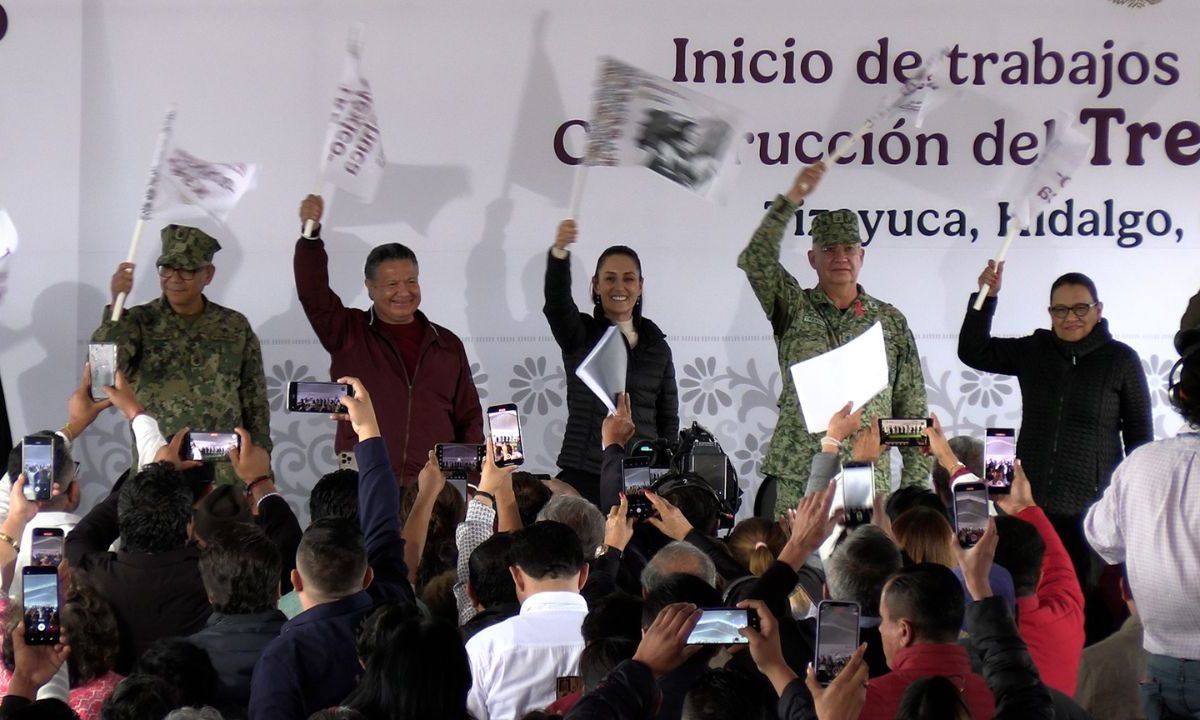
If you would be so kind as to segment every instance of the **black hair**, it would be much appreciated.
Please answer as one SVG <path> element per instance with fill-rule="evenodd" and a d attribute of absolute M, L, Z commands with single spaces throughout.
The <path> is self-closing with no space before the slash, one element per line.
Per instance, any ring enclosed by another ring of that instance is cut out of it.
<path fill-rule="evenodd" d="M 415 267 L 420 267 L 415 253 L 410 248 L 399 243 L 385 243 L 374 248 L 370 251 L 364 266 L 364 275 L 366 279 L 373 280 L 380 264 L 389 261 L 411 261 Z"/>
<path fill-rule="evenodd" d="M 473 682 L 467 654 L 456 628 L 451 624 L 439 620 L 416 617 L 401 620 L 396 624 L 380 622 L 376 627 L 379 633 L 389 640 L 377 639 L 375 649 L 365 667 L 361 681 L 342 704 L 360 711 L 373 720 L 411 720 L 417 718 L 443 718 L 455 720 L 468 718 L 465 700 Z"/>
<path fill-rule="evenodd" d="M 63 438 L 51 430 L 43 430 L 30 435 L 37 437 L 49 437 L 51 441 L 51 453 L 55 472 L 53 481 L 58 483 L 65 493 L 66 487 L 65 481 L 74 473 L 74 465 Z M 22 471 L 23 439 L 14 445 L 9 453 L 7 460 L 7 474 L 14 485 Z M 27 482 L 32 483 L 31 479 L 27 478 Z"/>
<path fill-rule="evenodd" d="M 457 598 L 453 590 L 457 580 L 455 567 L 451 567 L 440 574 L 433 577 L 425 584 L 419 588 L 418 597 L 425 606 L 431 617 L 440 619 L 457 627 L 458 617 Z"/>
<path fill-rule="evenodd" d="M 724 720 L 729 717 L 741 720 L 767 720 L 775 717 L 774 703 L 765 702 L 761 684 L 746 673 L 731 669 L 720 668 L 708 670 L 697 678 L 686 692 L 681 716 L 687 720 Z"/>
<path fill-rule="evenodd" d="M 277 604 L 280 587 L 281 557 L 278 548 L 258 526 L 240 523 L 231 523 L 213 530 L 199 559 L 199 568 L 204 587 L 216 612 L 228 615 L 256 613 L 273 609 Z"/>
<path fill-rule="evenodd" d="M 604 638 L 623 638 L 636 644 L 641 641 L 643 600 L 639 597 L 622 591 L 618 591 L 602 597 L 593 602 L 583 621 L 581 631 L 584 642 L 589 644 Z"/>
<path fill-rule="evenodd" d="M 146 465 L 122 485 L 118 501 L 118 521 L 124 550 L 147 553 L 158 553 L 180 548 L 187 542 L 189 522 L 191 518 L 193 498 L 181 474 L 169 463 L 162 462 Z"/>
<path fill-rule="evenodd" d="M 79 716 L 75 712 L 68 704 L 57 698 L 44 698 L 36 701 L 6 714 L 6 720 L 79 720 Z"/>
<path fill-rule="evenodd" d="M 1011 516 L 998 516 L 995 520 L 998 539 L 994 562 L 1008 570 L 1012 577 L 1015 594 L 1018 598 L 1035 594 L 1041 576 L 1046 546 L 1045 542 L 1037 528 L 1025 520 Z"/>
<path fill-rule="evenodd" d="M 906 511 L 918 507 L 924 507 L 936 511 L 950 520 L 950 514 L 946 505 L 935 493 L 927 488 L 913 485 L 899 488 L 892 493 L 888 498 L 885 506 L 885 510 L 890 520 L 895 521 L 897 517 Z"/>
<path fill-rule="evenodd" d="M 161 720 L 167 714 L 181 705 L 180 691 L 176 686 L 159 676 L 135 673 L 128 676 L 119 683 L 109 697 L 105 700 L 101 709 L 101 720 Z"/>
<path fill-rule="evenodd" d="M 535 580 L 550 579 L 564 579 L 579 574 L 586 561 L 578 535 L 567 525 L 553 521 L 540 521 L 515 532 L 511 552 L 511 564 L 521 569 L 524 574 Z"/>
<path fill-rule="evenodd" d="M 379 644 L 392 641 L 396 630 L 403 622 L 420 614 L 419 609 L 411 603 L 393 602 L 386 602 L 375 607 L 358 628 L 355 641 L 357 656 L 364 665 L 369 662 Z"/>
<path fill-rule="evenodd" d="M 851 600 L 859 602 L 863 616 L 880 617 L 879 603 L 884 584 L 891 575 L 901 568 L 903 563 L 901 553 L 892 539 L 875 525 L 864 525 L 849 533 L 825 562 L 826 584 L 832 600 Z"/>
<path fill-rule="evenodd" d="M 918 640 L 933 643 L 952 643 L 956 641 L 963 624 L 965 609 L 965 596 L 959 581 L 950 569 L 936 563 L 920 563 L 896 572 L 889 580 L 885 588 L 883 597 L 890 614 L 895 618 L 908 620 Z"/>
<path fill-rule="evenodd" d="M 713 490 L 701 476 L 688 472 L 670 472 L 656 480 L 654 486 L 661 497 L 667 500 L 679 510 L 696 531 L 710 536 L 715 535 L 720 518 L 721 508 Z M 669 482 L 673 480 L 685 480 L 689 482 L 678 484 Z"/>
<path fill-rule="evenodd" d="M 605 637 L 587 643 L 582 651 L 579 664 L 584 693 L 590 692 L 600 685 L 601 681 L 619 664 L 632 658 L 636 651 L 638 643 L 623 637 Z"/>
<path fill-rule="evenodd" d="M 1200 348 L 1196 348 L 1187 353 L 1188 348 L 1184 348 L 1185 354 L 1179 362 L 1180 366 L 1178 382 L 1173 385 L 1169 394 L 1171 404 L 1186 422 L 1193 426 L 1200 426 Z"/>
<path fill-rule="evenodd" d="M 684 573 L 676 573 L 669 576 L 646 596 L 642 611 L 642 627 L 649 627 L 664 608 L 673 603 L 690 603 L 700 608 L 711 608 L 723 606 L 721 594 L 713 587 L 703 580 L 692 575 Z"/>
<path fill-rule="evenodd" d="M 318 710 L 309 716 L 307 720 L 368 720 L 364 714 L 355 709 L 343 706 L 339 706 Z"/>
<path fill-rule="evenodd" d="M 468 559 L 468 580 L 476 599 L 486 609 L 517 603 L 516 590 L 510 570 L 510 554 L 514 539 L 511 533 L 496 533 L 477 546 Z"/>
<path fill-rule="evenodd" d="M 1050 292 L 1051 298 L 1055 290 L 1064 285 L 1078 285 L 1083 286 L 1088 289 L 1092 298 L 1092 302 L 1101 302 L 1094 282 L 1086 275 L 1076 272 L 1072 272 L 1061 275 L 1052 284 Z"/>
<path fill-rule="evenodd" d="M 134 673 L 155 676 L 167 681 L 171 686 L 178 689 L 180 706 L 200 707 L 214 703 L 218 684 L 218 676 L 206 651 L 182 638 L 164 638 L 156 641 L 139 657 L 134 667 Z"/>
<path fill-rule="evenodd" d="M 950 679 L 941 675 L 933 675 L 916 680 L 906 688 L 899 702 L 895 716 L 896 720 L 925 720 L 929 718 L 943 718 L 947 720 L 970 720 L 972 716 L 969 709 L 962 699 L 962 692 Z"/>
<path fill-rule="evenodd" d="M 531 473 L 523 471 L 517 471 L 512 474 L 512 485 L 519 513 L 524 527 L 533 525 L 542 509 L 552 499 L 552 493 L 545 483 Z"/>
<path fill-rule="evenodd" d="M 350 469 L 342 469 L 325 474 L 312 488 L 309 498 L 310 523 L 326 518 L 337 518 L 358 521 L 358 471 Z"/>
<path fill-rule="evenodd" d="M 619 255 L 628 257 L 633 260 L 637 270 L 639 280 L 643 279 L 642 263 L 636 251 L 626 245 L 614 245 L 605 249 L 597 259 L 596 268 L 591 280 L 593 287 L 591 294 L 593 302 L 599 312 L 601 301 L 600 295 L 594 290 L 594 286 L 599 283 L 599 273 L 605 261 L 610 257 Z M 644 294 L 640 294 L 633 308 L 633 320 L 635 327 L 640 325 Z"/>
<path fill-rule="evenodd" d="M 304 532 L 297 550 L 297 567 L 305 584 L 305 590 L 329 599 L 340 599 L 361 590 L 363 578 L 367 568 L 367 558 L 362 535 L 357 523 L 349 520 L 332 518 L 324 518 L 311 524 Z"/>
<path fill-rule="evenodd" d="M 105 675 L 115 668 L 119 646 L 119 632 L 116 618 L 110 603 L 83 573 L 74 573 L 62 608 L 61 619 L 64 633 L 69 637 L 71 650 L 68 660 L 69 675 L 72 687 L 78 687 Z"/>

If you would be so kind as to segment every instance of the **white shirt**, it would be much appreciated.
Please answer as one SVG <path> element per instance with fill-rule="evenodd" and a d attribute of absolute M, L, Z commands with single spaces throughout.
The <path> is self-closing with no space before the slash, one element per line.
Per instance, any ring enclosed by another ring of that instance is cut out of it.
<path fill-rule="evenodd" d="M 473 681 L 467 700 L 467 708 L 476 720 L 514 720 L 530 710 L 542 709 L 557 699 L 556 678 L 579 675 L 579 663 L 584 644 L 581 627 L 588 610 L 586 602 L 577 592 L 542 592 L 529 597 L 523 603 L 519 615 L 480 631 L 467 642 L 466 649 L 470 661 Z"/>
<path fill-rule="evenodd" d="M 1200 434 L 1192 432 L 1139 447 L 1118 466 L 1104 495 L 1087 513 L 1084 524 L 1085 534 L 1095 551 L 1110 564 L 1125 562 L 1133 595 L 1144 624 L 1144 646 L 1147 651 L 1176 658 L 1200 660 L 1200 550 Z"/>

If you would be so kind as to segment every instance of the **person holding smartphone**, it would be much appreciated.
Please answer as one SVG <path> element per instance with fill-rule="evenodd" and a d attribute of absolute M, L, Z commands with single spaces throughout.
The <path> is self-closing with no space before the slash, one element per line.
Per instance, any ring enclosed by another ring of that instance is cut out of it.
<path fill-rule="evenodd" d="M 978 279 L 988 293 L 981 310 L 974 310 L 976 294 L 972 294 L 959 336 L 958 357 L 967 365 L 981 371 L 1016 376 L 1021 389 L 1022 419 L 1015 452 L 1032 476 L 1034 500 L 1042 507 L 1067 548 L 1085 592 L 1095 585 L 1100 565 L 1084 539 L 1082 521 L 1084 513 L 1108 485 L 1115 467 L 1134 449 L 1153 440 L 1154 435 L 1150 396 L 1141 360 L 1135 350 L 1112 337 L 1094 281 L 1077 271 L 1060 276 L 1050 286 L 1048 314 L 1051 327 L 1017 338 L 992 338 L 991 328 L 1003 279 L 1004 266 L 990 261 Z"/>
<path fill-rule="evenodd" d="M 483 420 L 478 393 L 463 343 L 451 330 L 430 321 L 419 309 L 421 302 L 418 259 L 411 249 L 398 243 L 387 243 L 373 248 L 366 258 L 363 281 L 372 303 L 368 310 L 346 307 L 330 285 L 327 254 L 321 234 L 322 198 L 309 194 L 299 207 L 302 228 L 311 221 L 311 235 L 298 238 L 293 257 L 295 282 L 301 305 L 318 339 L 330 355 L 330 376 L 357 376 L 380 397 L 388 399 L 377 407 L 378 418 L 395 476 L 404 486 L 414 485 L 432 450 L 437 443 L 483 443 Z M 341 468 L 354 468 L 356 437 L 347 421 L 338 424 L 334 446 Z"/>
<path fill-rule="evenodd" d="M 573 219 L 560 222 L 554 244 L 548 253 L 544 289 L 545 298 L 544 313 L 562 353 L 567 376 L 567 399 L 568 417 L 558 461 L 560 478 L 574 486 L 584 498 L 600 503 L 601 425 L 609 410 L 574 372 L 611 326 L 617 325 L 630 350 L 626 389 L 637 438 L 675 440 L 679 427 L 678 399 L 672 351 L 662 330 L 642 314 L 644 281 L 640 259 L 634 250 L 624 245 L 614 245 L 601 252 L 589 287 L 594 310 L 589 314 L 580 311 L 571 294 L 570 246 L 578 238 L 578 227 Z"/>

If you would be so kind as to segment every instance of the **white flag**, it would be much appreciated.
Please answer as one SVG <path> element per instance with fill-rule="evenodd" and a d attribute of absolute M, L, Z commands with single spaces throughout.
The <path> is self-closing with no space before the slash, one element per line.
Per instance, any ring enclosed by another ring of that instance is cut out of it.
<path fill-rule="evenodd" d="M 257 165 L 243 163 L 220 163 L 203 160 L 177 146 L 168 147 L 159 166 L 160 176 L 156 183 L 150 215 L 161 218 L 203 213 L 222 223 L 244 194 L 255 185 Z"/>
<path fill-rule="evenodd" d="M 916 128 L 921 128 L 925 117 L 930 111 L 945 102 L 948 92 L 955 87 L 948 79 L 949 59 L 949 50 L 943 48 L 927 59 L 919 69 L 887 98 L 880 107 L 868 120 L 873 128 L 880 128 L 898 118 L 903 117 L 910 119 Z"/>
<path fill-rule="evenodd" d="M 2 208 L 0 208 L 0 260 L 16 252 L 18 245 L 18 238 L 16 229 L 7 212 Z"/>
<path fill-rule="evenodd" d="M 156 199 L 161 191 L 160 186 L 162 178 L 162 161 L 167 148 L 170 142 L 176 115 L 176 107 L 172 104 L 167 108 L 154 152 L 139 217 L 146 222 L 151 219 L 156 203 Z"/>
<path fill-rule="evenodd" d="M 1056 123 L 1052 138 L 1040 155 L 1029 175 L 1015 205 L 1022 226 L 1026 227 L 1041 213 L 1051 209 L 1066 199 L 1065 189 L 1074 175 L 1087 158 L 1091 148 L 1091 140 L 1072 125 L 1070 118 L 1064 115 Z"/>
<path fill-rule="evenodd" d="M 644 166 L 693 191 L 711 199 L 728 186 L 736 164 L 734 139 L 738 137 L 741 118 L 735 109 L 670 81 L 658 77 L 610 57 L 600 59 L 585 160 L 586 164 L 603 166 L 636 165 Z"/>
<path fill-rule="evenodd" d="M 335 94 L 321 158 L 322 179 L 356 196 L 366 204 L 374 199 L 386 164 L 376 112 L 374 97 L 368 82 L 362 75 L 359 68 L 360 50 L 357 31 L 352 31 L 347 47 L 347 55 L 342 77 Z"/>

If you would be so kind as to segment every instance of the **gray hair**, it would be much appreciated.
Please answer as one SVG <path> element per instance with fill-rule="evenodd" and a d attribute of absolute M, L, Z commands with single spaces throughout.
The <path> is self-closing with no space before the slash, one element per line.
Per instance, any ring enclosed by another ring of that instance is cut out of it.
<path fill-rule="evenodd" d="M 873 525 L 864 525 L 851 532 L 836 548 L 825 562 L 826 584 L 830 599 L 858 602 L 863 616 L 880 617 L 880 600 L 883 588 L 889 577 L 902 568 L 903 562 L 900 551 L 893 541 L 879 528 Z"/>
<path fill-rule="evenodd" d="M 200 708 L 192 707 L 184 707 L 173 710 L 165 716 L 164 720 L 224 720 L 223 715 L 216 709 L 210 706 L 205 706 Z"/>
<path fill-rule="evenodd" d="M 645 592 L 651 592 L 659 587 L 670 576 L 677 573 L 685 573 L 700 578 L 713 587 L 717 588 L 717 571 L 714 563 L 708 555 L 696 547 L 684 541 L 674 541 L 659 550 L 647 564 L 641 575 L 641 583 Z"/>
<path fill-rule="evenodd" d="M 596 557 L 597 550 L 603 543 L 605 532 L 605 517 L 593 503 L 579 496 L 555 495 L 543 507 L 536 517 L 538 521 L 552 520 L 566 525 L 572 529 L 580 539 L 585 559 L 590 560 Z"/>

